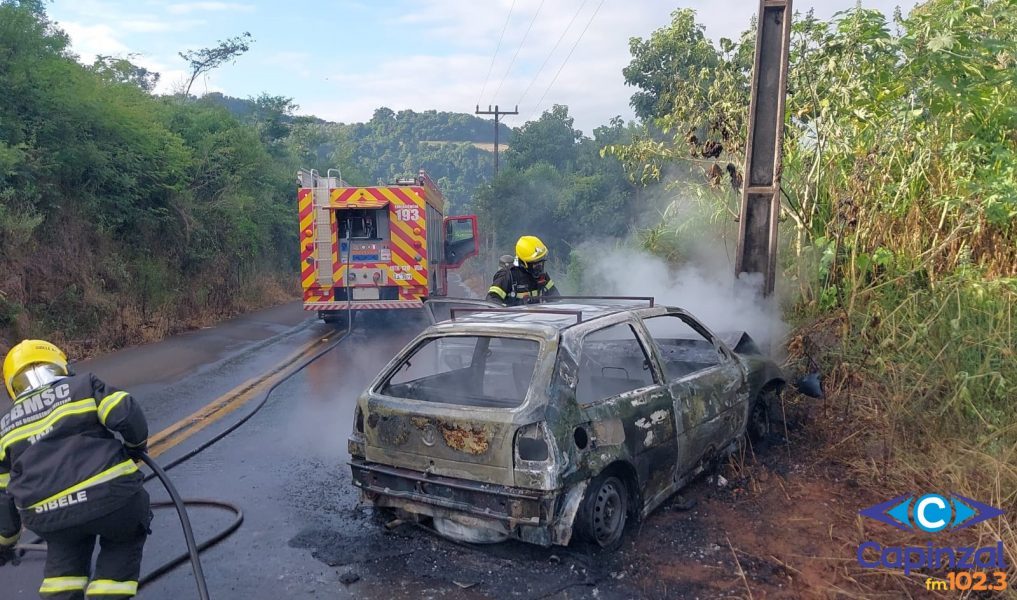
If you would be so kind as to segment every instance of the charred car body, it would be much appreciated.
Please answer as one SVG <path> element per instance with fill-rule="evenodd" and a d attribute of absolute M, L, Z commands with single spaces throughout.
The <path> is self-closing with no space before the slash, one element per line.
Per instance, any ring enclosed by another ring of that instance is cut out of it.
<path fill-rule="evenodd" d="M 475 301 L 446 300 L 430 304 L 433 315 L 443 309 L 452 317 L 429 327 L 392 360 L 358 401 L 353 432 L 349 442 L 353 480 L 365 500 L 377 507 L 396 509 L 404 517 L 430 522 L 439 533 L 465 541 L 491 542 L 514 538 L 541 545 L 568 545 L 575 531 L 606 549 L 618 545 L 626 524 L 644 517 L 714 461 L 736 448 L 745 435 L 767 433 L 774 402 L 785 382 L 777 365 L 761 355 L 746 333 L 720 338 L 679 307 L 654 306 L 653 299 L 564 299 L 551 303 L 506 309 Z"/>

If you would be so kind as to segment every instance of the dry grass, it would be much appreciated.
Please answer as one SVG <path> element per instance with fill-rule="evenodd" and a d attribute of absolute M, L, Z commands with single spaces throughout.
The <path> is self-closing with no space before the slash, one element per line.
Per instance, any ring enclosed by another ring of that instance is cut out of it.
<path fill-rule="evenodd" d="M 789 361 L 804 371 L 810 355 L 824 366 L 824 383 L 828 398 L 816 426 L 828 457 L 847 466 L 861 484 L 878 497 L 927 492 L 964 495 L 1003 509 L 1005 515 L 948 535 L 943 543 L 989 545 L 1003 541 L 1012 582 L 1017 577 L 1017 464 L 1017 408 L 1013 386 L 1017 379 L 1013 350 L 1017 345 L 1011 315 L 1017 296 L 1010 285 L 960 278 L 922 292 L 911 290 L 904 296 L 871 293 L 856 303 L 854 314 L 842 312 L 800 326 L 789 345 Z M 865 569 L 847 564 L 845 573 L 867 594 L 899 594 L 915 598 L 914 576 Z M 866 539 L 865 521 L 859 518 L 856 544 Z M 916 536 L 913 542 L 921 547 L 930 540 Z M 922 586 L 918 598 L 926 595 Z"/>
<path fill-rule="evenodd" d="M 11 345 L 24 338 L 48 339 L 59 345 L 76 361 L 119 348 L 157 341 L 177 333 L 206 326 L 236 315 L 300 298 L 297 278 L 289 273 L 262 272 L 252 275 L 241 285 L 230 285 L 217 274 L 207 274 L 179 286 L 171 280 L 155 282 L 142 291 L 136 280 L 103 264 L 98 255 L 83 250 L 70 270 L 64 261 L 39 261 L 44 267 L 24 265 L 22 281 L 34 282 L 34 286 L 10 285 L 5 294 L 22 307 L 17 316 L 0 329 L 0 352 L 5 352 Z M 45 302 L 32 302 L 32 298 L 46 298 Z"/>

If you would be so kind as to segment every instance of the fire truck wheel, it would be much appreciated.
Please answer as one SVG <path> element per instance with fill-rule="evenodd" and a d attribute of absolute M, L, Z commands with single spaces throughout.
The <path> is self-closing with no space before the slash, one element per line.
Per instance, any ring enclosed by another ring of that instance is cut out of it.
<path fill-rule="evenodd" d="M 347 315 L 344 313 L 325 313 L 321 315 L 322 320 L 327 324 L 340 326 L 341 327 L 345 327 L 347 320 Z"/>

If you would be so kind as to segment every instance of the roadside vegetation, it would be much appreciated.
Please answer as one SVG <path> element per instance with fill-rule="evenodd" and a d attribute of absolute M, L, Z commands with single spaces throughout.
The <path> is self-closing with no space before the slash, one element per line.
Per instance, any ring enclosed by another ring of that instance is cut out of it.
<path fill-rule="evenodd" d="M 828 401 L 845 418 L 825 425 L 830 459 L 847 463 L 881 496 L 939 490 L 976 498 L 1007 510 L 1006 519 L 994 519 L 969 533 L 1003 540 L 1011 566 L 1017 562 L 1017 359 L 1017 230 L 1017 3 L 1012 0 L 930 0 L 888 21 L 881 12 L 855 8 L 824 22 L 804 13 L 795 18 L 788 94 L 781 222 L 784 301 L 796 328 L 789 347 L 791 364 L 804 371 L 810 355 L 823 367 Z M 691 11 L 679 10 L 670 25 L 632 44 L 634 58 L 625 75 L 640 89 L 633 104 L 647 125 L 631 143 L 606 148 L 609 155 L 621 158 L 636 182 L 670 184 L 676 195 L 705 208 L 698 222 L 712 223 L 714 236 L 730 230 L 740 197 L 731 184 L 743 164 L 753 33 L 712 45 Z M 645 247 L 673 259 L 696 237 L 688 219 L 666 217 L 642 234 Z M 670 177 L 674 165 L 699 176 L 697 181 Z M 862 592 L 874 592 L 870 578 L 856 582 Z"/>
<path fill-rule="evenodd" d="M 277 143 L 281 133 L 265 126 L 268 120 L 242 121 L 213 103 L 181 96 L 157 97 L 148 94 L 156 76 L 123 60 L 102 58 L 91 66 L 80 65 L 69 52 L 67 37 L 50 24 L 39 5 L 4 2 L 0 4 L 0 176 L 0 334 L 5 342 L 28 336 L 46 337 L 70 347 L 78 357 L 84 352 L 146 341 L 183 327 L 203 323 L 290 295 L 295 233 L 292 224 L 292 161 Z M 270 112 L 277 109 L 268 98 L 254 103 Z"/>

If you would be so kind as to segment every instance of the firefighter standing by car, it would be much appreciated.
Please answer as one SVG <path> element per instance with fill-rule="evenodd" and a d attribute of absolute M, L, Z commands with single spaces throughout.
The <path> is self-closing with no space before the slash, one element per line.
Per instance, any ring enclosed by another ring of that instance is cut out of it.
<path fill-rule="evenodd" d="M 503 263 L 495 275 L 487 296 L 488 300 L 499 302 L 507 306 L 513 306 L 539 301 L 540 296 L 555 296 L 560 295 L 553 281 L 544 269 L 548 252 L 547 248 L 540 239 L 534 236 L 521 236 L 515 245 L 516 257 L 510 266 Z"/>
<path fill-rule="evenodd" d="M 145 451 L 149 429 L 141 408 L 130 394 L 105 384 L 93 374 L 75 375 L 69 371 L 65 354 L 53 344 L 39 340 L 25 340 L 11 349 L 3 363 L 3 380 L 13 402 L 6 414 L 0 413 L 0 566 L 15 560 L 14 547 L 23 525 L 47 541 L 47 557 L 39 596 L 46 598 L 79 599 L 86 597 L 127 598 L 136 595 L 143 549 L 152 516 L 148 494 L 143 487 L 143 477 L 133 459 Z M 96 537 L 101 545 L 94 571 L 90 568 Z"/>

